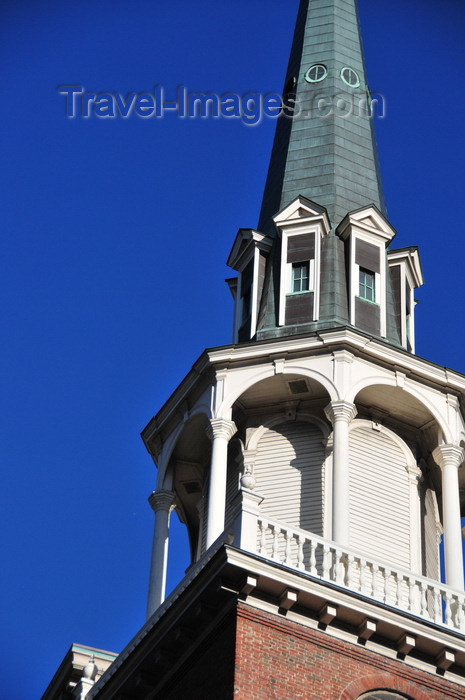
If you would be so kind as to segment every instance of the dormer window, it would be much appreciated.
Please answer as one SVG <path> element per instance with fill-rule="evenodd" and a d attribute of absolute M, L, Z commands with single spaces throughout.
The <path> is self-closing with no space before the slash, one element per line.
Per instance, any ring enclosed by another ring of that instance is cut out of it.
<path fill-rule="evenodd" d="M 386 219 L 373 204 L 347 215 L 338 227 L 337 232 L 346 243 L 346 249 L 348 253 L 349 303 L 349 319 L 351 324 L 357 328 L 370 334 L 384 338 L 388 336 L 388 305 L 391 293 L 387 291 L 386 256 L 386 249 L 396 232 Z"/>
<path fill-rule="evenodd" d="M 234 325 L 233 338 L 234 342 L 245 342 L 253 338 L 256 332 L 259 306 L 264 282 L 266 261 L 272 242 L 267 236 L 251 229 L 240 229 L 228 259 L 228 264 L 239 273 L 237 280 L 227 280 L 235 301 Z"/>
<path fill-rule="evenodd" d="M 415 352 L 415 334 L 414 311 L 415 305 L 414 290 L 423 284 L 423 279 L 417 247 L 411 247 L 398 250 L 388 251 L 388 258 L 393 294 L 394 309 L 396 324 L 401 344 L 410 352 Z"/>
<path fill-rule="evenodd" d="M 249 288 L 242 297 L 242 321 L 241 326 L 247 323 L 250 318 L 251 314 L 251 289 Z"/>
<path fill-rule="evenodd" d="M 300 195 L 273 218 L 278 235 L 281 239 L 281 257 L 278 308 L 278 326 L 301 326 L 314 323 L 319 320 L 321 263 L 321 241 L 330 232 L 330 225 L 325 209 Z"/>
<path fill-rule="evenodd" d="M 310 261 L 306 262 L 300 262 L 292 263 L 291 284 L 291 293 L 295 294 L 310 291 Z"/>
<path fill-rule="evenodd" d="M 375 273 L 368 270 L 364 268 L 360 267 L 359 270 L 359 297 L 364 300 L 372 302 L 376 302 L 375 281 Z"/>

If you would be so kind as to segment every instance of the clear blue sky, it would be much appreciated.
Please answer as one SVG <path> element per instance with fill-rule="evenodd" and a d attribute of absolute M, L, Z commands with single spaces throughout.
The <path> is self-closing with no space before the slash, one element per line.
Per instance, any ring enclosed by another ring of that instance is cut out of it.
<path fill-rule="evenodd" d="M 238 228 L 256 226 L 274 129 L 272 119 L 250 128 L 235 120 L 181 120 L 170 114 L 163 119 L 68 119 L 57 85 L 76 83 L 93 92 L 150 92 L 157 83 L 173 93 L 180 83 L 192 91 L 281 92 L 298 0 L 156 0 L 49 1 L 3 0 L 0 7 L 1 116 L 0 154 L 2 357 L 1 382 L 2 544 L 0 674 L 0 698 L 7 700 L 33 700 L 41 695 L 72 641 L 118 652 L 143 623 L 154 517 L 146 501 L 155 484 L 155 469 L 138 435 L 205 348 L 231 341 L 232 301 L 223 279 L 231 274 L 224 264 Z M 463 216 L 465 131 L 465 6 L 461 0 L 359 0 L 370 88 L 386 97 L 387 117 L 376 124 L 389 216 L 398 233 L 395 246 L 419 245 L 427 285 L 417 294 L 417 353 L 464 373 L 465 243 Z M 181 547 L 171 584 L 185 565 Z"/>

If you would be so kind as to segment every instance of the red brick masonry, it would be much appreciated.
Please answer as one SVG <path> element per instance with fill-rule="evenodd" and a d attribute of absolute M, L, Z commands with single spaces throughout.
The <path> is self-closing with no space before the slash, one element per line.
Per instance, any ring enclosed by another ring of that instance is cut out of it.
<path fill-rule="evenodd" d="M 235 673 L 234 684 L 234 700 L 294 700 L 298 698 L 309 700 L 354 700 L 367 690 L 386 689 L 403 694 L 415 700 L 458 700 L 465 697 L 465 689 L 438 676 L 414 669 L 402 661 L 391 660 L 357 645 L 337 640 L 324 632 L 313 630 L 283 618 L 257 610 L 241 602 L 237 610 Z"/>

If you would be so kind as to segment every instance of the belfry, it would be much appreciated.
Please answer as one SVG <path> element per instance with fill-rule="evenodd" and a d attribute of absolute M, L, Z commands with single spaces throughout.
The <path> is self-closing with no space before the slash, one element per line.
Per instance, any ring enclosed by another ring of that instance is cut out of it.
<path fill-rule="evenodd" d="M 345 700 L 433 700 L 465 698 L 465 604 L 461 520 L 464 509 L 465 377 L 415 356 L 415 289 L 424 283 L 417 247 L 394 248 L 395 229 L 387 218 L 372 117 L 381 106 L 368 88 L 355 0 L 301 0 L 283 92 L 284 107 L 277 126 L 257 229 L 239 229 L 227 262 L 236 275 L 227 280 L 234 302 L 234 343 L 206 350 L 141 435 L 157 466 L 156 488 L 149 499 L 155 519 L 146 624 L 97 681 L 74 697 L 163 699 L 206 698 Z M 167 598 L 165 594 L 171 512 L 175 509 L 188 532 L 192 560 L 184 578 Z M 445 574 L 441 580 L 440 552 L 442 537 Z"/>

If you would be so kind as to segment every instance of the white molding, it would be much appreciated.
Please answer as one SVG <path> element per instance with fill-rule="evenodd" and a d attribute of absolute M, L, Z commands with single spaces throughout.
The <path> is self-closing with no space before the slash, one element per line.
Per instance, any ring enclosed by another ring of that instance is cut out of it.
<path fill-rule="evenodd" d="M 281 425 L 288 422 L 284 415 L 274 415 L 271 419 L 262 421 L 261 425 L 253 430 L 247 440 L 246 449 L 248 451 L 256 450 L 259 442 L 265 433 L 277 425 Z M 299 421 L 300 422 L 306 422 L 316 426 L 322 433 L 322 437 L 327 440 L 330 436 L 331 430 L 328 425 L 317 417 L 307 413 L 301 413 L 297 412 L 295 419 L 291 422 Z"/>
<path fill-rule="evenodd" d="M 250 313 L 250 337 L 255 336 L 259 304 L 258 293 L 258 280 L 260 252 L 266 254 L 270 251 L 272 244 L 272 239 L 265 235 L 252 229 L 240 229 L 238 233 L 227 261 L 227 265 L 239 272 L 234 299 L 234 309 L 233 342 L 237 344 L 239 331 L 242 325 L 243 308 L 242 285 L 242 277 L 244 270 L 249 263 L 253 261 L 251 306 Z"/>
<path fill-rule="evenodd" d="M 281 232 L 282 238 L 280 279 L 279 302 L 278 325 L 285 326 L 286 300 L 290 293 L 292 264 L 287 261 L 288 243 L 290 238 L 307 234 L 314 234 L 315 250 L 315 255 L 313 261 L 313 266 L 311 259 L 301 261 L 304 262 L 309 262 L 309 270 L 310 274 L 309 287 L 309 292 L 313 292 L 314 296 L 313 301 L 313 314 L 312 321 L 317 321 L 319 317 L 320 284 L 321 272 L 321 238 L 324 234 L 323 230 L 320 224 L 307 220 L 303 223 L 300 219 L 289 223 L 289 227 L 283 226 Z M 311 273 L 313 267 L 313 275 Z"/>
<path fill-rule="evenodd" d="M 321 269 L 321 238 L 327 235 L 330 230 L 330 223 L 324 208 L 302 197 L 300 195 L 273 218 L 277 232 L 282 240 L 278 320 L 278 326 L 285 326 L 285 313 L 286 297 L 289 292 L 289 278 L 287 258 L 287 247 L 288 239 L 293 236 L 314 233 L 315 237 L 314 278 L 313 291 L 314 295 L 313 304 L 313 316 L 312 321 L 317 321 L 319 317 L 320 285 Z"/>
<path fill-rule="evenodd" d="M 385 243 L 389 243 L 397 233 L 388 221 L 375 206 L 371 205 L 359 210 L 348 214 L 339 225 L 337 228 L 337 232 L 344 241 L 352 232 L 352 227 L 356 227 L 360 231 L 364 231 L 371 236 L 374 235 L 383 239 Z"/>

